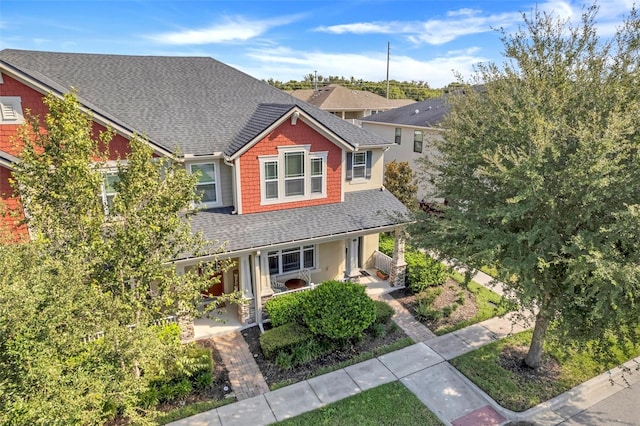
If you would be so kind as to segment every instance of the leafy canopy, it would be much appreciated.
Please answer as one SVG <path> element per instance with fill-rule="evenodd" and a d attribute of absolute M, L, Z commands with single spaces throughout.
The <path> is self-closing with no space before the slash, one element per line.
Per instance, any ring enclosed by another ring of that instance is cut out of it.
<path fill-rule="evenodd" d="M 178 275 L 172 261 L 179 256 L 213 254 L 201 237 L 191 232 L 188 219 L 198 198 L 195 186 L 197 177 L 188 174 L 178 158 L 155 158 L 148 144 L 136 136 L 130 142 L 130 152 L 123 161 L 108 165 L 118 178 L 114 184 L 116 192 L 107 212 L 102 194 L 106 155 L 113 132 L 105 132 L 94 138 L 91 117 L 81 111 L 76 94 L 72 92 L 60 99 L 50 94 L 43 99 L 49 110 L 42 127 L 38 119 L 31 116 L 19 134 L 24 147 L 14 173 L 14 189 L 24 202 L 32 240 L 24 244 L 0 244 L 0 392 L 3 396 L 0 423 L 9 424 L 69 423 L 74 424 L 101 424 L 118 412 L 135 423 L 147 422 L 138 400 L 152 381 L 165 375 L 170 367 L 181 359 L 185 349 L 177 340 L 163 338 L 153 325 L 154 320 L 175 314 L 188 319 L 200 314 L 201 291 L 211 286 L 211 273 Z M 238 301 L 238 294 L 217 298 L 217 303 Z"/>
<path fill-rule="evenodd" d="M 503 34 L 505 62 L 501 66 L 486 63 L 476 67 L 475 89 L 450 98 L 452 109 L 444 124 L 444 140 L 436 143 L 444 162 L 432 165 L 437 172 L 432 176 L 438 195 L 448 200 L 444 221 L 428 216 L 419 222 L 421 245 L 476 267 L 498 265 L 499 277 L 509 285 L 523 306 L 537 309 L 536 328 L 526 363 L 533 367 L 538 365 L 547 326 L 554 320 L 560 333 L 601 338 L 612 333 L 630 339 L 639 322 L 640 280 L 640 127 L 640 17 L 634 8 L 614 38 L 605 41 L 597 36 L 595 22 L 596 6 L 585 9 L 579 26 L 537 10 L 524 18 L 524 24 L 516 34 Z"/>

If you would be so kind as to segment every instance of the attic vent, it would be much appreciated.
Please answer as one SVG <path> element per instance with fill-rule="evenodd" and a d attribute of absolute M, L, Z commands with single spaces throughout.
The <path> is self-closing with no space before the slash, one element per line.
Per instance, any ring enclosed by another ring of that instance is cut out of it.
<path fill-rule="evenodd" d="M 21 101 L 20 97 L 14 96 L 2 96 L 0 99 L 0 124 L 20 124 L 24 122 L 21 105 Z"/>

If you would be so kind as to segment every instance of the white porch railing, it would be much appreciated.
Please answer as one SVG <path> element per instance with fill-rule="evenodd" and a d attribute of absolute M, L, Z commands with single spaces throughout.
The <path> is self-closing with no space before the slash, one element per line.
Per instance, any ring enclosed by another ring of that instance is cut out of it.
<path fill-rule="evenodd" d="M 388 273 L 391 271 L 392 258 L 381 252 L 376 250 L 374 253 L 375 268 L 381 271 Z"/>

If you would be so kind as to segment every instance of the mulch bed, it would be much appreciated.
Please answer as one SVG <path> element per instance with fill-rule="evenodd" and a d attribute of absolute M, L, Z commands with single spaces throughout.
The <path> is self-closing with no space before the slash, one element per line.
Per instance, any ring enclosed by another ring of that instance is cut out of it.
<path fill-rule="evenodd" d="M 432 302 L 432 307 L 436 309 L 441 309 L 454 303 L 460 298 L 461 292 L 464 294 L 464 304 L 459 306 L 453 311 L 449 317 L 444 317 L 437 320 L 426 320 L 422 318 L 415 318 L 428 327 L 430 330 L 435 331 L 440 328 L 453 326 L 463 321 L 471 319 L 477 314 L 478 310 L 475 302 L 475 298 L 474 294 L 465 289 L 456 281 L 452 279 L 448 279 L 446 283 L 441 286 L 443 292 Z M 415 315 L 415 307 L 417 306 L 419 296 L 411 292 L 410 288 L 404 288 L 388 293 L 392 297 L 402 304 L 409 312 Z"/>
<path fill-rule="evenodd" d="M 228 394 L 232 392 L 228 371 L 221 358 L 219 352 L 215 346 L 213 339 L 203 339 L 196 342 L 196 343 L 206 348 L 212 349 L 214 364 L 213 374 L 214 374 L 212 385 L 206 389 L 193 392 L 185 398 L 164 403 L 156 407 L 160 411 L 168 411 L 187 404 L 198 402 L 215 400 L 220 401 L 226 399 Z"/>
<path fill-rule="evenodd" d="M 557 360 L 548 354 L 544 353 L 540 367 L 534 369 L 526 365 L 524 360 L 529 349 L 527 346 L 522 346 L 508 345 L 503 348 L 499 358 L 499 363 L 501 367 L 516 374 L 523 383 L 529 383 L 536 382 L 545 385 L 552 385 L 557 383 L 561 373 L 561 368 Z"/>
<path fill-rule="evenodd" d="M 398 327 L 393 327 L 394 331 L 387 333 L 385 336 L 375 339 L 365 334 L 365 336 L 362 341 L 339 350 L 326 354 L 315 360 L 305 364 L 286 370 L 279 367 L 273 362 L 265 358 L 260 347 L 259 338 L 261 334 L 259 327 L 255 326 L 242 331 L 242 335 L 247 343 L 268 385 L 270 386 L 276 383 L 289 382 L 298 382 L 306 379 L 314 375 L 319 369 L 331 366 L 349 360 L 358 355 L 393 343 L 408 336 Z M 265 324 L 265 330 L 271 327 L 269 324 Z"/>

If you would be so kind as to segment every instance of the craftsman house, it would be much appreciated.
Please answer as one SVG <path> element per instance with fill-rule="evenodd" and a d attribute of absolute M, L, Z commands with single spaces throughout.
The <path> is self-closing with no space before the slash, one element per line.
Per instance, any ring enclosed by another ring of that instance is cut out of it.
<path fill-rule="evenodd" d="M 289 289 L 281 284 L 294 277 L 296 286 L 307 286 L 330 279 L 356 278 L 364 270 L 374 268 L 379 232 L 398 231 L 406 224 L 406 208 L 382 186 L 384 153 L 393 143 L 370 133 L 213 59 L 204 57 L 167 57 L 56 53 L 6 49 L 0 52 L 0 98 L 2 115 L 0 123 L 0 192 L 5 203 L 17 203 L 8 184 L 12 167 L 20 159 L 20 149 L 14 143 L 17 128 L 23 122 L 25 109 L 42 116 L 47 112 L 41 98 L 47 93 L 62 94 L 75 87 L 81 104 L 92 112 L 96 131 L 108 127 L 117 131 L 109 150 L 112 161 L 128 153 L 128 141 L 135 134 L 145 135 L 157 156 L 168 156 L 177 148 L 188 172 L 200 172 L 201 209 L 192 220 L 193 230 L 202 231 L 206 239 L 224 243 L 224 257 L 234 260 L 234 266 L 222 275 L 220 284 L 213 290 L 218 293 L 241 290 L 250 303 L 238 308 L 237 318 L 244 324 L 260 321 L 260 309 L 263 299 Z M 404 265 L 402 239 L 397 239 L 397 254 L 388 264 L 391 282 L 403 283 Z M 204 258 L 184 258 L 175 260 L 179 272 L 193 268 Z M 14 235 L 28 238 L 27 229 L 16 227 L 12 218 L 4 217 Z M 111 196 L 106 173 L 105 198 Z"/>

